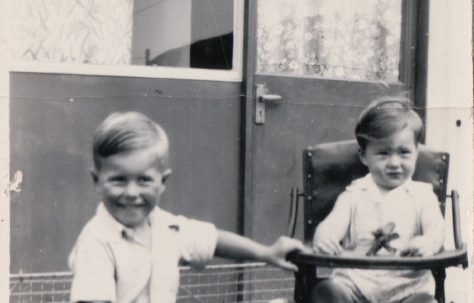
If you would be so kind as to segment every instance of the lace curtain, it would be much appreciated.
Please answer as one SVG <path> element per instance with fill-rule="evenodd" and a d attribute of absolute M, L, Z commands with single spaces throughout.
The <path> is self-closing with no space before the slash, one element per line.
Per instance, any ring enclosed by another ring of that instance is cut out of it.
<path fill-rule="evenodd" d="M 380 80 L 389 81 L 398 80 L 400 55 L 401 15 L 401 0 L 259 0 L 258 4 L 257 59 L 257 71 L 265 73 L 280 73 L 315 76 L 349 80 Z"/>
<path fill-rule="evenodd" d="M 53 62 L 65 62 L 103 64 L 130 64 L 131 57 L 133 0 L 15 0 L 10 2 L 11 11 L 9 21 L 10 31 L 9 48 L 11 58 L 17 60 L 31 60 Z"/>

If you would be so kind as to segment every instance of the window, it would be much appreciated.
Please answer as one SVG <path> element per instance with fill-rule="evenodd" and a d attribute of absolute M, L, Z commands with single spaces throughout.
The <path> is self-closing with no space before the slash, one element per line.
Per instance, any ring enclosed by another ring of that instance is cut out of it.
<path fill-rule="evenodd" d="M 151 66 L 154 68 L 138 69 L 142 75 L 163 67 L 172 67 L 190 69 L 200 69 L 220 71 L 239 72 L 241 64 L 242 34 L 242 20 L 243 1 L 197 0 L 92 0 L 85 1 L 65 0 L 46 1 L 28 0 L 16 0 L 10 2 L 10 37 L 9 46 L 11 59 L 16 62 L 31 63 L 47 63 L 59 66 L 58 64 L 90 65 L 106 67 L 115 66 L 109 70 L 116 74 L 118 65 L 123 72 L 125 66 Z M 165 68 L 164 73 L 176 74 L 177 70 L 171 71 Z"/>
<path fill-rule="evenodd" d="M 399 77 L 400 51 L 400 40 L 402 28 L 402 0 L 292 0 L 260 0 L 258 4 L 257 57 L 257 71 L 264 73 L 277 73 L 361 81 L 372 80 L 397 81 Z"/>

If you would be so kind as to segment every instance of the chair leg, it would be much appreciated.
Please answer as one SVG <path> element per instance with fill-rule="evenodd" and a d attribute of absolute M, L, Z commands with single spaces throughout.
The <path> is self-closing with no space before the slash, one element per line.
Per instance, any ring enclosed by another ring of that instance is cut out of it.
<path fill-rule="evenodd" d="M 316 271 L 314 266 L 306 265 L 303 264 L 302 266 L 299 266 L 298 270 L 295 274 L 295 278 L 294 299 L 295 303 L 305 303 L 310 302 L 311 298 L 311 292 L 316 283 L 317 278 L 316 277 Z"/>
<path fill-rule="evenodd" d="M 446 273 L 444 268 L 442 269 L 433 269 L 432 271 L 435 281 L 436 288 L 435 293 L 435 299 L 440 303 L 445 303 L 445 291 L 444 284 L 446 276 Z"/>
<path fill-rule="evenodd" d="M 299 267 L 297 272 L 295 272 L 295 278 L 294 295 L 294 299 L 295 303 L 299 303 L 304 302 L 304 277 L 303 270 L 305 270 L 301 267 Z"/>

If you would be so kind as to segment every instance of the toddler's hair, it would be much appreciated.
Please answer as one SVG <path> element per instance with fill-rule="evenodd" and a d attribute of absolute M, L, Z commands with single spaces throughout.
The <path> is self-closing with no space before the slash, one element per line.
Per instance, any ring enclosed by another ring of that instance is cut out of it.
<path fill-rule="evenodd" d="M 384 97 L 375 100 L 362 112 L 357 121 L 355 132 L 356 138 L 361 149 L 365 150 L 370 140 L 379 140 L 387 138 L 400 131 L 408 127 L 413 131 L 416 145 L 422 140 L 424 133 L 424 129 L 423 124 L 418 114 L 410 107 L 408 99 L 400 97 Z"/>
<path fill-rule="evenodd" d="M 166 169 L 168 164 L 169 140 L 164 130 L 157 123 L 150 119 L 142 113 L 130 111 L 131 112 L 116 112 L 109 115 L 98 127 L 95 132 L 93 139 L 93 159 L 96 169 L 101 169 L 101 160 L 113 155 L 141 149 L 151 148 L 156 155 L 158 164 L 162 170 Z"/>

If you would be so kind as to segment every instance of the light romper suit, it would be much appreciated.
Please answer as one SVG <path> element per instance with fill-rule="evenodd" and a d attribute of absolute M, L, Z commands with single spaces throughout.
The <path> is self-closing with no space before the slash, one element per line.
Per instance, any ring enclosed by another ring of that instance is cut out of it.
<path fill-rule="evenodd" d="M 362 243 L 366 243 L 374 239 L 372 232 L 387 223 L 391 222 L 395 223 L 395 232 L 399 234 L 399 238 L 390 242 L 390 246 L 398 249 L 398 253 L 405 248 L 411 239 L 422 234 L 422 225 L 423 219 L 443 225 L 444 221 L 439 208 L 437 199 L 431 184 L 409 180 L 382 196 L 370 173 L 364 177 L 353 181 L 339 197 L 333 210 L 328 217 L 328 221 L 338 218 L 339 214 L 350 212 L 350 220 L 349 229 L 343 242 L 345 247 L 352 247 Z M 413 294 L 422 292 L 434 295 L 434 280 L 429 270 L 371 270 L 338 268 L 332 273 L 331 278 L 349 288 L 363 302 L 379 303 L 398 302 Z M 334 224 L 325 220 L 317 228 L 323 227 L 327 224 Z M 388 253 L 384 248 L 378 254 Z"/>

